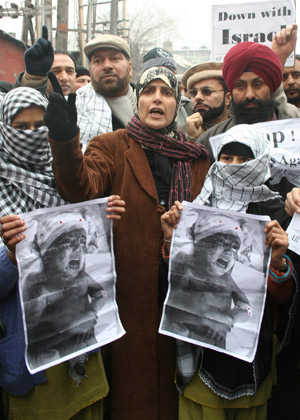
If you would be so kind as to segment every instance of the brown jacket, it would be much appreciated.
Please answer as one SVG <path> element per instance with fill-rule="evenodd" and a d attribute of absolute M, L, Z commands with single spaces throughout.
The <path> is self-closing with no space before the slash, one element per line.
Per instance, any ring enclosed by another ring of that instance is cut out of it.
<path fill-rule="evenodd" d="M 126 203 L 126 212 L 114 228 L 114 245 L 117 275 L 117 301 L 119 308 L 121 321 L 126 331 L 125 335 L 111 345 L 111 366 L 106 366 L 110 378 L 110 393 L 112 401 L 111 411 L 113 420 L 177 420 L 177 392 L 174 385 L 175 365 L 175 339 L 158 334 L 161 310 L 158 304 L 158 271 L 161 258 L 162 236 L 160 218 L 165 209 L 159 204 L 155 185 L 145 153 L 139 144 L 127 135 L 126 130 L 121 130 L 95 137 L 89 144 L 84 157 L 82 157 L 78 137 L 62 143 L 50 140 L 54 161 L 53 166 L 57 187 L 63 198 L 71 202 L 78 202 L 118 193 Z M 199 193 L 209 166 L 209 161 L 204 158 L 192 162 L 192 200 Z"/>

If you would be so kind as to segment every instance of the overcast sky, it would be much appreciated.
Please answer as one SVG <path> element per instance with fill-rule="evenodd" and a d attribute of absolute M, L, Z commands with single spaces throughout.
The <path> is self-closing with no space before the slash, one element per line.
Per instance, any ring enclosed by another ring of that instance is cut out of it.
<path fill-rule="evenodd" d="M 211 9 L 212 5 L 236 4 L 243 3 L 249 3 L 249 1 L 233 0 L 144 0 L 127 0 L 128 17 L 133 10 L 142 8 L 144 6 L 163 9 L 172 17 L 176 18 L 178 22 L 178 33 L 177 37 L 172 39 L 174 48 L 177 49 L 187 45 L 192 48 L 204 45 L 210 48 L 211 40 Z M 10 32 L 20 33 L 20 28 L 22 21 L 21 17 L 18 19 L 0 19 L 0 29 Z M 296 21 L 300 22 L 300 0 L 296 0 Z M 298 41 L 296 49 L 297 53 L 300 53 L 300 32 L 299 30 Z M 0 5 L 9 7 L 9 2 L 6 0 L 0 0 Z M 24 2 L 21 0 L 14 0 L 20 7 Z M 69 0 L 70 8 L 72 4 L 77 0 Z M 119 7 L 122 8 L 120 0 Z M 55 4 L 55 0 L 53 0 L 53 5 Z"/>

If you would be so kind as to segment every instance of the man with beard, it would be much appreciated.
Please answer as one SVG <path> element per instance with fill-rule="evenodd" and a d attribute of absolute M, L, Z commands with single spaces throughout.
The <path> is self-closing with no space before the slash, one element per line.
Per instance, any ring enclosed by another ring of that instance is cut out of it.
<path fill-rule="evenodd" d="M 81 141 L 85 146 L 93 136 L 106 132 L 114 131 L 120 128 L 125 128 L 133 113 L 133 89 L 130 84 L 130 80 L 132 75 L 132 64 L 130 60 L 130 49 L 128 43 L 119 36 L 108 34 L 97 36 L 85 45 L 84 51 L 90 62 L 89 70 L 90 70 L 91 83 L 82 88 L 78 93 L 76 103 L 79 116 L 78 123 L 80 130 Z M 99 124 L 99 115 L 101 118 L 101 124 L 97 130 L 97 124 Z M 92 124 L 95 128 L 91 129 Z"/>
<path fill-rule="evenodd" d="M 231 101 L 231 96 L 225 83 L 222 74 L 222 64 L 215 62 L 207 62 L 189 68 L 182 76 L 182 81 L 187 87 L 189 96 L 191 100 L 193 110 L 193 114 L 187 117 L 186 122 L 186 127 L 179 127 L 180 130 L 186 132 L 190 138 L 196 139 L 208 129 L 218 123 L 228 119 L 228 108 Z"/>
<path fill-rule="evenodd" d="M 296 28 L 291 26 L 284 29 L 284 39 L 282 38 L 283 30 L 277 33 L 272 45 L 272 49 L 264 45 L 253 42 L 241 42 L 230 49 L 225 56 L 222 68 L 223 76 L 225 82 L 232 96 L 231 108 L 230 109 L 233 115 L 231 118 L 216 125 L 208 130 L 198 138 L 197 142 L 201 143 L 206 145 L 209 151 L 209 159 L 214 162 L 214 159 L 209 141 L 210 137 L 223 133 L 238 124 L 252 124 L 260 122 L 265 122 L 277 119 L 284 119 L 297 116 L 290 114 L 290 109 L 286 107 L 285 102 L 279 106 L 281 98 L 274 100 L 274 93 L 278 93 L 282 80 L 282 69 L 286 58 L 292 52 L 296 39 Z M 292 109 L 298 111 L 295 107 Z"/>
<path fill-rule="evenodd" d="M 295 58 L 294 68 L 285 67 L 283 73 L 283 86 L 288 102 L 294 105 L 300 109 L 300 55 L 296 55 Z"/>

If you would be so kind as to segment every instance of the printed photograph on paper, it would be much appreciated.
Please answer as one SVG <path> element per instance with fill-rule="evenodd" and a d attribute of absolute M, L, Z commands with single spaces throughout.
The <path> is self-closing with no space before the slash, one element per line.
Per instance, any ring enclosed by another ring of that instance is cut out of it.
<path fill-rule="evenodd" d="M 179 225 L 173 232 L 169 266 L 169 287 L 164 306 L 159 332 L 201 346 L 213 349 L 247 361 L 252 361 L 256 351 L 266 295 L 268 268 L 270 253 L 266 248 L 264 230 L 266 223 L 270 220 L 268 216 L 257 216 L 211 208 L 184 202 Z"/>
<path fill-rule="evenodd" d="M 17 245 L 17 258 L 20 278 L 19 283 L 26 344 L 26 360 L 29 370 L 33 373 L 57 364 L 117 339 L 125 333 L 120 321 L 115 296 L 116 273 L 112 242 L 112 222 L 106 218 L 107 199 L 98 199 L 86 202 L 45 209 L 40 209 L 21 215 L 26 227 L 25 239 Z"/>

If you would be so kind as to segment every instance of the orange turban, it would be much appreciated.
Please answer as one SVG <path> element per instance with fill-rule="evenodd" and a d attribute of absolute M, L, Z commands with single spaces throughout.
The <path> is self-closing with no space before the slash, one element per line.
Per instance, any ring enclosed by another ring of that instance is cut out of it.
<path fill-rule="evenodd" d="M 232 92 L 236 82 L 245 71 L 252 72 L 262 78 L 272 93 L 281 85 L 283 75 L 281 63 L 279 59 L 272 49 L 262 44 L 246 41 L 238 44 L 231 48 L 227 53 L 224 59 L 222 70 L 225 82 L 230 92 Z"/>

